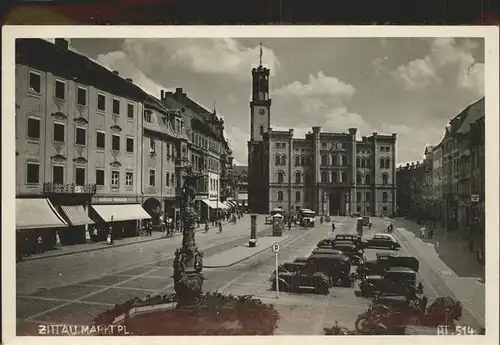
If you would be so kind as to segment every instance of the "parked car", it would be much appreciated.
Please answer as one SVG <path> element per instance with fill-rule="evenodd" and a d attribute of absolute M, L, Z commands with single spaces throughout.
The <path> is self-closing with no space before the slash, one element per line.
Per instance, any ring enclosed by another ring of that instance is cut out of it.
<path fill-rule="evenodd" d="M 377 255 L 377 259 L 375 260 L 366 261 L 361 265 L 357 268 L 357 272 L 358 276 L 363 277 L 370 275 L 383 275 L 390 268 L 394 267 L 398 267 L 409 268 L 416 272 L 420 271 L 419 270 L 419 261 L 417 258 L 409 256 L 391 256 L 387 255 L 381 256 Z"/>
<path fill-rule="evenodd" d="M 330 247 L 328 248 L 317 248 L 313 249 L 312 254 L 312 255 L 317 254 L 324 254 L 339 255 L 343 255 L 343 252 L 340 250 Z"/>
<path fill-rule="evenodd" d="M 364 249 L 367 245 L 367 241 L 362 239 L 363 238 L 359 235 L 355 234 L 337 234 L 335 237 L 335 241 L 350 241 L 355 243 L 359 245 L 359 247 Z"/>
<path fill-rule="evenodd" d="M 367 241 L 367 247 L 380 247 L 384 248 L 393 249 L 391 250 L 399 249 L 401 246 L 391 234 L 383 233 L 376 233 L 372 238 Z"/>
<path fill-rule="evenodd" d="M 361 291 L 361 295 L 365 297 L 377 295 L 389 295 L 406 296 L 410 293 L 422 293 L 422 287 L 421 283 L 417 284 L 416 272 L 408 268 L 393 267 L 388 269 L 387 269 L 383 275 L 371 275 L 362 280 L 359 285 Z"/>
<path fill-rule="evenodd" d="M 364 260 L 363 257 L 363 249 L 360 248 L 356 245 L 350 242 L 334 242 L 333 247 L 334 250 L 339 250 L 345 255 L 349 257 L 352 264 L 357 266 L 362 265 Z"/>
<path fill-rule="evenodd" d="M 316 293 L 325 295 L 329 293 L 330 285 L 330 281 L 327 275 L 320 272 L 317 272 L 311 275 L 304 274 L 300 271 L 296 272 L 282 272 L 278 274 L 278 286 L 276 286 L 276 279 L 277 278 L 273 279 L 271 288 L 275 291 L 277 287 L 281 291 L 291 291 L 296 290 L 302 288 L 306 288 L 313 289 Z"/>

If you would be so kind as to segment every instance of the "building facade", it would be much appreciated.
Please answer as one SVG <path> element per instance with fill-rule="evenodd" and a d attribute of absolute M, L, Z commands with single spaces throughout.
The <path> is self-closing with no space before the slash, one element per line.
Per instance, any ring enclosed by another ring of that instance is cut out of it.
<path fill-rule="evenodd" d="M 443 184 L 442 157 L 442 143 L 440 142 L 439 144 L 434 146 L 432 150 L 432 190 L 433 212 L 434 218 L 442 224 L 444 224 L 443 219 L 443 211 L 442 207 L 443 199 Z"/>
<path fill-rule="evenodd" d="M 64 244 L 83 243 L 88 237 L 89 226 L 102 226 L 112 218 L 120 228 L 120 236 L 135 235 L 135 227 L 138 220 L 149 217 L 140 206 L 140 179 L 139 160 L 142 150 L 142 129 L 140 125 L 146 94 L 129 79 L 125 79 L 90 60 L 70 50 L 66 40 L 57 38 L 55 44 L 39 39 L 21 39 L 16 41 L 16 208 L 20 222 L 23 213 L 27 212 L 38 216 L 29 216 L 35 224 L 17 224 L 18 230 L 28 229 L 44 229 L 44 243 L 49 244 L 59 240 Z M 52 217 L 47 210 L 51 210 L 62 221 L 42 222 Z M 126 217 L 120 209 L 123 205 L 127 205 L 129 213 Z M 98 210 L 104 208 L 108 211 L 106 215 Z"/>
<path fill-rule="evenodd" d="M 406 165 L 398 167 L 396 171 L 397 179 L 397 205 L 398 215 L 416 218 L 421 217 L 423 200 L 424 169 L 420 161 L 408 163 Z"/>
<path fill-rule="evenodd" d="M 238 166 L 234 165 L 232 172 L 232 180 L 231 184 L 234 186 L 233 189 L 232 200 L 240 209 L 244 210 L 248 210 L 248 166 Z"/>
<path fill-rule="evenodd" d="M 369 137 L 363 137 L 361 141 L 356 140 L 357 128 L 350 128 L 347 133 L 323 133 L 320 126 L 316 126 L 303 138 L 295 138 L 293 129 L 286 131 L 275 131 L 270 127 L 271 101 L 269 94 L 269 69 L 260 66 L 252 70 L 252 98 L 250 104 L 250 139 L 248 143 L 248 195 L 250 212 L 266 213 L 275 208 L 280 207 L 289 212 L 294 212 L 302 208 L 310 208 L 321 214 L 342 215 L 357 213 L 372 215 L 394 215 L 396 208 L 396 134 L 388 135 L 373 134 Z"/>
<path fill-rule="evenodd" d="M 424 148 L 424 158 L 422 164 L 423 173 L 422 192 L 422 205 L 424 212 L 428 214 L 433 215 L 434 210 L 433 197 L 433 185 L 434 181 L 433 170 L 433 146 L 429 145 Z"/>

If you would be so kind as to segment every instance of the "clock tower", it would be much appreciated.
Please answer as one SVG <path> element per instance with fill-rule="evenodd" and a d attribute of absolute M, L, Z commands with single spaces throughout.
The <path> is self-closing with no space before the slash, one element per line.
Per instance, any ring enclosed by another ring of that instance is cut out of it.
<path fill-rule="evenodd" d="M 269 80 L 270 70 L 262 66 L 262 47 L 261 45 L 260 56 L 260 65 L 256 68 L 252 68 L 252 98 L 250 102 L 250 142 L 263 141 L 262 134 L 267 132 L 271 125 L 270 122 L 270 112 L 271 100 L 269 97 Z"/>

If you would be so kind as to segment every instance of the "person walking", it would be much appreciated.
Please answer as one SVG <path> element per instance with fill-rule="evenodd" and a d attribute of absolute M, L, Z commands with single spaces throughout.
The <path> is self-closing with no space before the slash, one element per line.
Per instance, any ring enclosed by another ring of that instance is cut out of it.
<path fill-rule="evenodd" d="M 219 233 L 222 233 L 222 223 L 220 220 L 218 223 L 219 231 Z"/>
<path fill-rule="evenodd" d="M 208 233 L 209 228 L 208 219 L 205 223 L 205 232 Z"/>
<path fill-rule="evenodd" d="M 44 249 L 43 238 L 40 236 L 38 236 L 37 241 L 38 252 L 43 254 L 44 253 Z"/>
<path fill-rule="evenodd" d="M 421 227 L 420 230 L 420 237 L 421 239 L 425 238 L 425 231 L 426 231 L 425 227 Z"/>

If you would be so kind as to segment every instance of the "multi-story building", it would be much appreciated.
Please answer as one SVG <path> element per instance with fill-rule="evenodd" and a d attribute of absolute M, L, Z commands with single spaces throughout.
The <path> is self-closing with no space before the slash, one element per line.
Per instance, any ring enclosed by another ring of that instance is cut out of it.
<path fill-rule="evenodd" d="M 404 166 L 398 167 L 396 172 L 397 178 L 397 206 L 398 214 L 402 216 L 409 216 L 415 218 L 421 217 L 423 200 L 423 188 L 424 172 L 423 165 L 418 161 L 416 162 L 408 163 Z"/>
<path fill-rule="evenodd" d="M 58 233 L 61 243 L 70 244 L 84 242 L 87 236 L 88 226 L 95 223 L 99 227 L 111 222 L 123 229 L 122 235 L 134 235 L 138 219 L 150 218 L 140 205 L 139 158 L 142 153 L 142 129 L 138 120 L 142 117 L 144 101 L 147 95 L 129 79 L 125 79 L 85 57 L 70 50 L 66 40 L 57 38 L 55 44 L 39 39 L 18 39 L 16 44 L 16 197 L 17 229 L 46 229 L 41 232 L 47 244 L 54 244 Z M 60 228 L 69 226 L 70 230 L 56 231 Z"/>
<path fill-rule="evenodd" d="M 434 146 L 432 150 L 432 190 L 433 212 L 433 216 L 436 221 L 444 222 L 443 218 L 442 202 L 443 204 L 443 188 L 442 165 L 442 141 L 440 143 Z"/>
<path fill-rule="evenodd" d="M 390 215 L 394 213 L 396 208 L 396 188 L 395 159 L 396 134 L 388 135 L 373 134 L 369 137 L 365 137 L 360 141 L 356 140 L 357 128 L 350 128 L 348 133 L 323 133 L 320 126 L 316 126 L 303 138 L 293 138 L 293 129 L 286 131 L 273 131 L 270 125 L 271 100 L 269 96 L 269 70 L 261 65 L 252 70 L 252 98 L 250 104 L 250 139 L 248 143 L 248 187 L 249 207 L 252 212 L 265 213 L 274 208 L 280 207 L 291 212 L 303 208 L 311 208 L 322 214 L 344 215 L 357 212 L 372 215 L 384 213 Z"/>
<path fill-rule="evenodd" d="M 427 145 L 424 150 L 424 158 L 422 163 L 423 175 L 422 194 L 423 204 L 422 206 L 427 218 L 433 218 L 433 152 L 433 146 Z"/>
<path fill-rule="evenodd" d="M 232 172 L 232 179 L 233 191 L 232 200 L 237 207 L 246 211 L 248 207 L 248 166 L 238 166 L 234 165 Z"/>
<path fill-rule="evenodd" d="M 223 134 L 224 126 L 224 121 L 218 118 L 215 111 L 211 112 L 206 109 L 191 99 L 183 92 L 182 88 L 177 88 L 175 92 L 165 92 L 162 96 L 162 103 L 173 109 L 179 109 L 186 126 L 186 131 L 187 135 L 190 140 L 190 151 L 188 155 L 191 159 L 195 172 L 203 172 L 206 176 L 200 183 L 198 187 L 198 200 L 199 210 L 202 221 L 208 219 L 212 219 L 217 216 L 217 210 L 229 209 L 229 205 L 225 202 L 221 200 L 221 181 L 222 167 L 229 159 L 229 148 Z"/>

